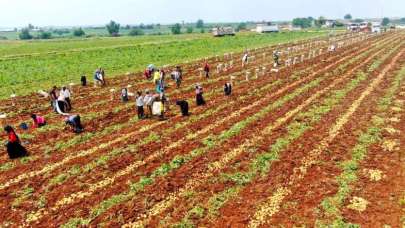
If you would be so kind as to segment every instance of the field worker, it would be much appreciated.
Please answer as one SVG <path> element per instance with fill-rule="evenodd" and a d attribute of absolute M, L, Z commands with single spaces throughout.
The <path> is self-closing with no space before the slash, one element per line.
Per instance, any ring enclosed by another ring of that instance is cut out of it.
<path fill-rule="evenodd" d="M 274 51 L 273 53 L 274 67 L 276 67 L 280 65 L 279 60 L 279 52 L 278 51 Z"/>
<path fill-rule="evenodd" d="M 6 126 L 4 129 L 4 130 L 7 134 L 8 138 L 8 142 L 6 144 L 7 152 L 9 156 L 10 159 L 13 159 L 23 157 L 28 155 L 27 150 L 22 146 L 19 138 L 12 127 L 10 126 Z"/>
<path fill-rule="evenodd" d="M 87 79 L 85 75 L 81 76 L 81 84 L 82 86 L 86 86 L 87 84 Z"/>
<path fill-rule="evenodd" d="M 180 74 L 180 76 L 183 80 L 183 72 L 181 66 L 178 66 L 177 64 L 176 68 L 176 72 L 177 70 Z"/>
<path fill-rule="evenodd" d="M 159 82 L 160 78 L 160 74 L 159 70 L 155 70 L 157 71 L 154 71 L 153 76 L 153 80 L 156 86 Z"/>
<path fill-rule="evenodd" d="M 127 88 L 123 88 L 121 91 L 121 98 L 122 102 L 126 103 L 127 102 L 129 101 L 128 93 L 128 89 Z"/>
<path fill-rule="evenodd" d="M 52 106 L 55 111 L 56 111 L 57 101 L 58 97 L 57 94 L 58 90 L 57 92 L 57 88 L 58 87 L 54 86 L 53 87 L 49 93 L 49 95 L 51 102 L 51 108 Z"/>
<path fill-rule="evenodd" d="M 31 119 L 32 117 L 33 123 L 32 128 L 38 128 L 46 125 L 46 122 L 44 117 L 34 114 L 31 114 Z"/>
<path fill-rule="evenodd" d="M 139 91 L 137 93 L 136 101 L 137 111 L 138 119 L 143 119 L 144 117 L 144 96 L 143 98 L 142 93 L 143 92 Z"/>
<path fill-rule="evenodd" d="M 94 75 L 94 87 L 98 87 L 96 86 L 100 84 L 101 85 L 103 84 L 102 77 L 100 71 L 100 69 L 97 69 Z"/>
<path fill-rule="evenodd" d="M 79 115 L 70 115 L 63 120 L 65 120 L 65 124 L 70 126 L 73 132 L 77 134 L 81 133 L 85 130 L 84 129 L 81 123 L 81 119 Z"/>
<path fill-rule="evenodd" d="M 61 114 L 67 112 L 67 103 L 63 94 L 60 94 L 57 100 L 57 112 Z"/>
<path fill-rule="evenodd" d="M 100 78 L 103 86 L 106 85 L 106 77 L 104 69 L 100 68 Z"/>
<path fill-rule="evenodd" d="M 205 62 L 203 69 L 205 74 L 205 77 L 208 78 L 209 78 L 210 67 L 208 63 L 209 62 Z"/>
<path fill-rule="evenodd" d="M 248 59 L 249 57 L 247 52 L 245 52 L 242 58 L 242 67 L 245 67 L 248 63 Z"/>
<path fill-rule="evenodd" d="M 206 104 L 206 103 L 203 97 L 203 89 L 201 85 L 197 84 L 195 88 L 196 98 L 196 102 L 197 106 L 201 106 Z"/>
<path fill-rule="evenodd" d="M 174 80 L 176 84 L 176 87 L 179 88 L 180 88 L 181 83 L 182 79 L 182 77 L 180 71 L 179 72 L 177 68 L 172 74 Z"/>
<path fill-rule="evenodd" d="M 149 80 L 151 79 L 153 74 L 154 74 L 154 70 L 149 68 L 146 68 L 144 72 L 144 75 L 145 79 Z"/>
<path fill-rule="evenodd" d="M 159 100 L 160 100 L 162 105 L 159 107 L 161 108 L 160 111 L 160 117 L 159 115 L 160 120 L 165 120 L 165 118 L 164 114 L 166 109 L 169 110 L 170 110 L 169 107 L 169 99 L 165 96 L 165 92 L 164 94 L 163 92 L 159 94 Z"/>
<path fill-rule="evenodd" d="M 160 79 L 164 81 L 165 79 L 166 73 L 164 69 L 162 69 L 164 68 L 160 69 L 159 74 L 160 72 Z"/>
<path fill-rule="evenodd" d="M 189 116 L 189 106 L 187 101 L 185 100 L 180 100 L 176 102 L 176 105 L 180 106 L 180 111 L 181 109 L 182 116 Z"/>
<path fill-rule="evenodd" d="M 152 118 L 153 114 L 152 112 L 152 108 L 154 100 L 154 96 L 151 94 L 149 90 L 147 90 L 145 91 L 144 102 L 144 106 L 145 104 L 148 112 L 147 115 L 148 118 Z"/>
<path fill-rule="evenodd" d="M 71 94 L 70 90 L 66 87 L 64 86 L 60 92 L 60 96 L 63 96 L 65 100 L 66 104 L 66 110 L 69 111 L 72 109 L 71 102 Z"/>
<path fill-rule="evenodd" d="M 224 92 L 225 96 L 230 96 L 232 92 L 232 87 L 231 83 L 227 82 L 229 83 L 225 83 L 224 88 Z"/>
<path fill-rule="evenodd" d="M 336 46 L 333 44 L 331 45 L 329 50 L 331 51 L 329 52 L 335 52 L 336 50 Z"/>

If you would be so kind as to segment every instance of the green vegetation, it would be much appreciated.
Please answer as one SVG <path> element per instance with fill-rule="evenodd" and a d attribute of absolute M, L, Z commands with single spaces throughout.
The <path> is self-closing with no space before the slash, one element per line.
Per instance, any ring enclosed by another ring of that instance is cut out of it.
<path fill-rule="evenodd" d="M 176 35 L 181 34 L 181 25 L 178 23 L 177 23 L 171 27 L 172 34 Z"/>
<path fill-rule="evenodd" d="M 19 38 L 22 40 L 28 40 L 33 38 L 33 37 L 30 33 L 29 29 L 28 28 L 24 28 L 23 30 L 22 28 L 20 35 L 19 33 Z"/>
<path fill-rule="evenodd" d="M 382 21 L 382 26 L 386 26 L 390 23 L 390 19 L 386 17 L 384 17 Z"/>
<path fill-rule="evenodd" d="M 77 37 L 80 37 L 85 35 L 85 33 L 83 29 L 82 28 L 78 28 L 73 30 L 73 35 Z"/>
<path fill-rule="evenodd" d="M 311 17 L 307 17 L 309 18 L 297 18 L 293 19 L 292 24 L 295 26 L 303 28 L 308 28 L 312 26 L 314 19 Z"/>
<path fill-rule="evenodd" d="M 405 76 L 405 68 L 402 68 L 397 74 L 395 79 L 384 97 L 380 98 L 377 108 L 379 112 L 373 116 L 371 123 L 367 130 L 364 131 L 359 135 L 357 143 L 351 150 L 351 158 L 340 163 L 339 166 L 342 172 L 336 179 L 339 186 L 337 193 L 335 195 L 325 198 L 320 205 L 328 219 L 328 221 L 317 221 L 317 227 L 328 227 L 331 225 L 334 227 L 347 227 L 353 224 L 346 224 L 341 213 L 341 209 L 345 201 L 352 191 L 353 185 L 358 179 L 359 166 L 361 162 L 367 155 L 369 147 L 374 144 L 381 143 L 382 139 L 382 130 L 386 123 L 385 119 L 382 117 L 386 116 L 389 109 L 393 104 L 394 96 L 399 89 L 402 81 Z"/>
<path fill-rule="evenodd" d="M 259 35 L 250 33 L 219 39 L 215 39 L 210 36 L 200 35 L 184 35 L 179 39 L 174 36 L 131 38 L 127 37 L 68 41 L 39 41 L 28 44 L 24 42 L 12 42 L 8 41 L 0 42 L 0 83 L 5 86 L 0 87 L 0 98 L 8 98 L 13 89 L 19 95 L 24 95 L 42 89 L 46 89 L 54 85 L 60 85 L 79 80 L 79 76 L 83 74 L 91 75 L 96 68 L 100 66 L 104 67 L 109 75 L 122 74 L 129 71 L 138 71 L 143 69 L 147 64 L 154 63 L 158 65 L 172 64 L 203 57 L 218 54 L 229 51 L 239 51 L 244 49 L 308 38 L 321 35 L 326 32 L 295 32 Z M 48 53 L 56 50 L 58 53 Z M 20 56 L 9 56 L 17 54 Z M 157 41 L 161 43 L 152 43 Z"/>
<path fill-rule="evenodd" d="M 352 19 L 352 15 L 350 14 L 346 14 L 344 17 L 345 20 L 351 20 Z"/>
<path fill-rule="evenodd" d="M 119 24 L 114 21 L 110 21 L 109 24 L 106 25 L 106 28 L 108 32 L 111 36 L 118 36 L 119 34 L 120 28 L 120 24 Z"/>

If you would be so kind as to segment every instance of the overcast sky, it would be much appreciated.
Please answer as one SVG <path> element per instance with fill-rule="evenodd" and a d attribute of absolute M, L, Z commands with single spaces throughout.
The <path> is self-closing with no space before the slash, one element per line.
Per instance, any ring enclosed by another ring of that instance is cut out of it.
<path fill-rule="evenodd" d="M 355 18 L 362 17 L 372 18 L 384 16 L 393 17 L 405 17 L 405 0 L 197 0 L 78 0 L 0 0 L 0 27 L 15 27 L 24 26 L 31 23 L 37 26 L 45 26 L 49 25 L 60 26 L 89 25 L 97 25 L 104 24 L 112 19 L 124 24 L 155 23 L 165 24 L 184 21 L 195 21 L 200 18 L 207 22 L 255 21 L 264 20 L 289 20 L 295 17 L 314 16 L 312 17 L 324 16 L 331 18 L 341 18 L 347 13 L 351 13 Z"/>

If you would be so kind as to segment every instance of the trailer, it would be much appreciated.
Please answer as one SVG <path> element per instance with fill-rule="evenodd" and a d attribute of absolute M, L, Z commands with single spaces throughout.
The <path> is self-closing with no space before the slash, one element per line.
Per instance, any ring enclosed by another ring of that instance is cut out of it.
<path fill-rule="evenodd" d="M 256 32 L 259 33 L 266 33 L 279 32 L 279 30 L 280 30 L 278 25 L 261 24 L 258 24 L 256 28 Z"/>
<path fill-rule="evenodd" d="M 214 37 L 233 36 L 235 36 L 235 31 L 233 27 L 217 27 L 212 29 L 212 33 Z"/>

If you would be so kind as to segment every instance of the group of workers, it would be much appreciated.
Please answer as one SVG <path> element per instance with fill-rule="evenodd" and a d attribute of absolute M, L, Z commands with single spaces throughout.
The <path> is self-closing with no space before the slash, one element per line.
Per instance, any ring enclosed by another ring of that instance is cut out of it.
<path fill-rule="evenodd" d="M 137 109 L 137 114 L 139 119 L 151 118 L 155 115 L 160 117 L 163 121 L 164 117 L 165 109 L 169 110 L 169 100 L 165 94 L 166 86 L 165 79 L 166 73 L 164 69 L 156 69 L 152 64 L 145 70 L 144 75 L 147 80 L 152 80 L 155 86 L 155 94 L 147 89 L 145 92 L 139 91 L 135 94 L 130 94 L 127 87 L 121 90 L 121 100 L 128 103 L 130 95 L 134 96 Z M 50 99 L 52 109 L 57 113 L 63 116 L 64 121 L 66 125 L 70 126 L 73 132 L 80 133 L 84 131 L 81 121 L 80 115 L 76 114 L 68 114 L 72 109 L 71 97 L 72 95 L 71 91 L 64 85 L 59 91 L 55 85 L 47 95 Z M 12 127 L 7 125 L 4 129 L 8 136 L 8 141 L 6 145 L 8 154 L 11 159 L 27 156 L 29 152 L 21 145 L 21 141 Z M 206 102 L 203 96 L 204 93 L 202 85 L 198 83 L 195 86 L 195 101 L 197 106 L 204 106 Z M 174 70 L 170 73 L 171 78 L 175 83 L 177 88 L 180 88 L 183 77 L 183 73 L 180 66 L 176 66 Z M 94 85 L 106 86 L 105 76 L 105 72 L 102 68 L 98 68 L 94 74 Z M 32 128 L 40 128 L 47 124 L 45 118 L 36 114 L 30 114 L 33 122 Z M 176 105 L 180 107 L 181 114 L 184 116 L 189 116 L 189 103 L 185 100 L 176 100 Z M 228 82 L 224 84 L 223 92 L 225 96 L 230 96 L 232 92 L 232 84 Z M 207 61 L 203 64 L 204 77 L 210 78 L 210 67 Z M 247 52 L 243 55 L 242 62 L 242 67 L 248 63 L 248 55 Z M 84 74 L 81 78 L 81 86 L 87 86 L 87 80 Z M 279 59 L 278 53 L 274 53 L 273 57 L 276 64 L 279 65 L 278 59 Z"/>

